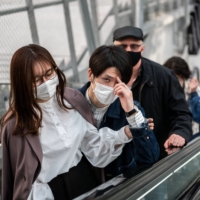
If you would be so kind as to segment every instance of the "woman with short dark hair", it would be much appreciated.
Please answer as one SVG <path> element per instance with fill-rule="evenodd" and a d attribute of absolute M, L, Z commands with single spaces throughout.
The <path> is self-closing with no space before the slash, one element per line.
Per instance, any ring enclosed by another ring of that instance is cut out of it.
<path fill-rule="evenodd" d="M 93 172 L 88 161 L 93 165 L 99 167 L 104 167 L 119 156 L 125 143 L 131 141 L 132 133 L 128 126 L 124 126 L 117 132 L 105 127 L 97 131 L 93 119 L 92 114 L 85 99 L 79 91 L 65 87 L 66 85 L 66 80 L 64 75 L 58 67 L 50 54 L 46 49 L 38 45 L 32 44 L 18 49 L 14 54 L 11 61 L 10 75 L 11 81 L 10 102 L 10 106 L 8 111 L 1 120 L 2 131 L 1 132 L 1 138 L 3 158 L 2 177 L 3 181 L 2 188 L 2 200 L 21 199 L 71 199 L 97 186 L 97 182 Z M 115 94 L 122 97 L 120 98 L 123 108 L 128 112 L 133 109 L 133 103 L 121 89 L 124 83 L 118 83 L 115 87 Z"/>

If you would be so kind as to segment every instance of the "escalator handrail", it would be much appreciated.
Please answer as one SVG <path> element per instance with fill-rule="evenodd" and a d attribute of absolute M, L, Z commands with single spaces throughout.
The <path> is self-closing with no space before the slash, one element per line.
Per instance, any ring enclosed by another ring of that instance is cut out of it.
<path fill-rule="evenodd" d="M 144 192 L 144 188 L 148 186 L 148 187 L 152 187 L 155 185 L 155 181 L 159 182 L 161 180 L 166 176 L 174 171 L 198 152 L 200 152 L 200 138 L 198 138 L 191 142 L 181 150 L 178 152 L 165 158 L 157 163 L 152 167 L 139 175 L 127 181 L 116 188 L 115 188 L 106 194 L 102 195 L 103 196 L 96 198 L 99 200 L 103 200 L 108 199 L 106 200 L 125 199 L 129 198 L 134 195 L 138 196 L 142 195 Z"/>

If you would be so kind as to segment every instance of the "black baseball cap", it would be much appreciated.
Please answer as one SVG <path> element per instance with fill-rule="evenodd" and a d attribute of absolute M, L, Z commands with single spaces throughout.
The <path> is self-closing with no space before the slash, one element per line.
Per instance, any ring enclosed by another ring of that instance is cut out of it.
<path fill-rule="evenodd" d="M 143 33 L 141 29 L 136 27 L 130 26 L 125 26 L 120 28 L 119 28 L 114 31 L 113 36 L 113 41 L 118 40 L 120 40 L 126 37 L 133 37 L 135 38 L 143 41 Z"/>

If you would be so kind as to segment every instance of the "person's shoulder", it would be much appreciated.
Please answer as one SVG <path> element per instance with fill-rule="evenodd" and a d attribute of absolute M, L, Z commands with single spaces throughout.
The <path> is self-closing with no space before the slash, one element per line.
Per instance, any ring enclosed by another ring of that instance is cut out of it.
<path fill-rule="evenodd" d="M 78 106 L 76 105 L 78 104 L 84 106 L 87 104 L 88 104 L 85 98 L 81 92 L 77 89 L 66 87 L 64 93 L 64 99 L 68 101 L 69 105 L 70 104 L 74 107 Z"/>
<path fill-rule="evenodd" d="M 64 92 L 69 94 L 70 95 L 75 95 L 80 93 L 81 92 L 77 89 L 66 87 L 65 86 L 65 91 Z"/>
<path fill-rule="evenodd" d="M 10 118 L 1 128 L 1 140 L 2 142 L 2 138 L 6 138 L 9 139 L 13 132 L 15 127 L 16 122 L 16 118 L 14 116 Z M 5 118 L 5 120 L 9 117 L 10 117 L 12 113 L 10 111 Z"/>
<path fill-rule="evenodd" d="M 77 97 L 84 98 L 83 94 L 77 89 L 66 87 L 65 88 L 64 93 L 64 97 L 67 99 L 69 99 Z"/>
<path fill-rule="evenodd" d="M 165 75 L 171 75 L 172 71 L 172 70 L 169 69 L 158 63 L 143 57 L 142 60 L 143 67 L 146 72 L 146 70 L 148 71 L 152 71 L 157 74 L 163 75 L 167 76 Z"/>
<path fill-rule="evenodd" d="M 80 88 L 77 89 L 85 96 L 87 90 L 90 86 L 90 82 L 88 82 Z"/>

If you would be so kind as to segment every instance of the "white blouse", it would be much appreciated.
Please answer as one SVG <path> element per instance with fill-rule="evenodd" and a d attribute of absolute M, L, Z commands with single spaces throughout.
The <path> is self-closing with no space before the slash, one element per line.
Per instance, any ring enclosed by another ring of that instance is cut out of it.
<path fill-rule="evenodd" d="M 80 161 L 82 157 L 81 150 L 93 166 L 104 167 L 111 162 L 121 154 L 124 144 L 130 141 L 124 132 L 124 127 L 118 131 L 114 131 L 108 128 L 103 128 L 98 131 L 94 126 L 89 123 L 74 109 L 66 111 L 62 110 L 59 106 L 55 96 L 47 102 L 39 104 L 43 112 L 42 127 L 40 131 L 40 139 L 43 155 L 41 171 L 33 185 L 29 195 L 28 200 L 53 200 L 54 198 L 48 183 L 55 177 L 61 174 L 69 171 L 69 169 L 77 165 Z M 69 107 L 72 106 L 65 100 L 65 104 Z"/>

